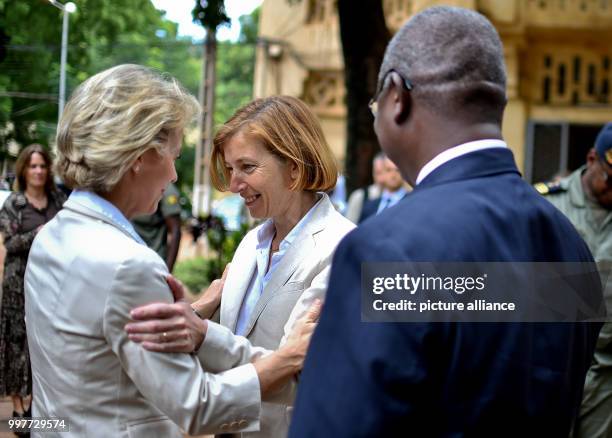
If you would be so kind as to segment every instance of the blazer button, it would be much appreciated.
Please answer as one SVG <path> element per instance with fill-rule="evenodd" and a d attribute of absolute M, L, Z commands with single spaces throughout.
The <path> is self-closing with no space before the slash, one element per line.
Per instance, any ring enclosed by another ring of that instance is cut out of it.
<path fill-rule="evenodd" d="M 241 420 L 239 423 L 239 427 L 241 428 L 245 428 L 248 424 L 249 423 L 245 420 Z"/>

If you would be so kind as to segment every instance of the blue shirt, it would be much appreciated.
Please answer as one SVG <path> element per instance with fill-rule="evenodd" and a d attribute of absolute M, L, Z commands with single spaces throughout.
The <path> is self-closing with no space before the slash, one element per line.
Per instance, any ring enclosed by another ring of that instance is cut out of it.
<path fill-rule="evenodd" d="M 387 190 L 384 190 L 381 196 L 381 198 L 376 214 L 380 213 L 381 211 L 398 203 L 407 193 L 406 189 L 404 187 L 400 187 L 398 190 L 392 193 Z"/>
<path fill-rule="evenodd" d="M 246 336 L 246 331 L 251 314 L 257 303 L 265 287 L 269 282 L 274 271 L 295 239 L 301 232 L 312 216 L 314 210 L 321 201 L 322 197 L 315 204 L 279 244 L 279 250 L 270 257 L 270 266 L 266 273 L 271 245 L 275 232 L 275 228 L 272 219 L 266 220 L 257 232 L 256 259 L 256 268 L 253 273 L 252 277 L 244 297 L 238 316 L 235 333 L 239 335 Z"/>
<path fill-rule="evenodd" d="M 130 222 L 117 207 L 105 199 L 93 192 L 82 190 L 73 190 L 69 197 L 70 200 L 90 209 L 107 217 L 114 223 L 118 225 L 131 235 L 137 242 L 146 246 L 145 242 L 142 239 L 137 233 Z"/>

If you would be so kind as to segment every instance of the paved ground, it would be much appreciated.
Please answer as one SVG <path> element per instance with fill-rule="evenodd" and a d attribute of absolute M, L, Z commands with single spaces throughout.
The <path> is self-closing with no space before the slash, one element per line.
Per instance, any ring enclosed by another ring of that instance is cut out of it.
<path fill-rule="evenodd" d="M 10 398 L 0 399 L 0 423 L 6 424 L 6 419 L 12 416 L 12 403 Z M 0 432 L 0 438 L 7 438 L 11 437 L 14 438 L 15 436 L 14 434 L 7 432 Z"/>

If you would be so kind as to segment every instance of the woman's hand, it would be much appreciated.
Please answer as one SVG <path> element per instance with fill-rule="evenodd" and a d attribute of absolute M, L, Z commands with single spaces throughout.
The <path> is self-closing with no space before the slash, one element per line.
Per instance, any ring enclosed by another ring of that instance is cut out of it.
<path fill-rule="evenodd" d="M 230 264 L 228 263 L 225 268 L 221 279 L 217 279 L 212 282 L 207 289 L 198 300 L 194 302 L 191 306 L 197 313 L 201 317 L 205 319 L 210 319 L 220 304 L 223 289 L 229 268 Z"/>
<path fill-rule="evenodd" d="M 286 342 L 276 351 L 282 354 L 292 365 L 296 373 L 302 369 L 307 350 L 309 346 L 312 335 L 317 325 L 322 308 L 322 300 L 316 299 L 303 316 L 297 320 L 287 338 Z"/>
<path fill-rule="evenodd" d="M 272 395 L 278 391 L 294 376 L 301 371 L 312 334 L 316 326 L 322 307 L 322 303 L 318 298 L 310 307 L 304 316 L 297 320 L 285 343 L 278 350 L 271 354 L 262 357 L 253 363 L 259 378 L 262 398 L 266 398 Z"/>
<path fill-rule="evenodd" d="M 199 349 L 205 337 L 207 328 L 207 321 L 201 319 L 194 313 L 192 308 L 184 299 L 184 287 L 181 282 L 169 274 L 167 280 L 176 302 L 172 304 L 164 303 L 153 303 L 133 309 L 129 314 L 134 321 L 124 326 L 130 340 L 141 343 L 144 348 L 151 351 L 164 352 L 174 352 L 191 353 Z"/>

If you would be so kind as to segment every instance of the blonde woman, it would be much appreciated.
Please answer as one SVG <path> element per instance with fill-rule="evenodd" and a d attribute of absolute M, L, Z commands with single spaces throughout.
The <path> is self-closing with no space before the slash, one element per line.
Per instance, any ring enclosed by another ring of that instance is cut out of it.
<path fill-rule="evenodd" d="M 177 178 L 174 162 L 180 153 L 183 129 L 198 111 L 197 102 L 173 79 L 138 65 L 122 65 L 95 75 L 76 89 L 65 109 L 58 128 L 57 143 L 57 167 L 59 174 L 74 190 L 61 212 L 38 235 L 32 247 L 26 275 L 26 318 L 32 365 L 34 394 L 33 415 L 37 417 L 67 417 L 71 428 L 66 436 L 83 437 L 182 437 L 181 429 L 193 434 L 259 429 L 260 399 L 300 369 L 312 324 L 304 324 L 305 329 L 289 342 L 289 347 L 265 358 L 215 375 L 206 372 L 201 368 L 202 355 L 197 350 L 206 332 L 206 322 L 198 320 L 190 354 L 162 355 L 148 351 L 130 340 L 124 330 L 132 308 L 154 301 L 170 304 L 174 300 L 166 281 L 168 270 L 163 260 L 143 243 L 128 221 L 136 215 L 153 213 L 166 187 Z"/>
<path fill-rule="evenodd" d="M 253 357 L 273 351 L 283 345 L 296 320 L 304 314 L 313 301 L 324 298 L 333 254 L 340 240 L 354 228 L 353 224 L 336 211 L 325 191 L 334 187 L 338 173 L 335 161 L 318 121 L 310 109 L 298 99 L 283 95 L 253 101 L 237 111 L 216 134 L 212 154 L 212 181 L 218 189 L 240 194 L 252 217 L 266 221 L 246 235 L 236 251 L 228 272 L 221 301 L 220 325 L 209 323 L 205 340 L 201 347 L 206 365 L 218 371 L 249 362 Z M 248 435 L 274 438 L 287 435 L 295 385 L 290 384 L 279 390 L 263 406 L 260 432 Z M 162 351 L 178 351 L 173 348 L 165 348 L 165 341 L 157 342 L 160 332 L 171 333 L 177 329 L 169 318 L 161 321 L 147 321 L 130 326 L 130 332 L 137 333 L 135 339 L 148 342 L 148 347 Z M 169 306 L 151 306 L 135 310 L 138 319 L 181 315 L 181 309 L 174 310 Z M 236 338 L 233 333 L 247 338 Z"/>

